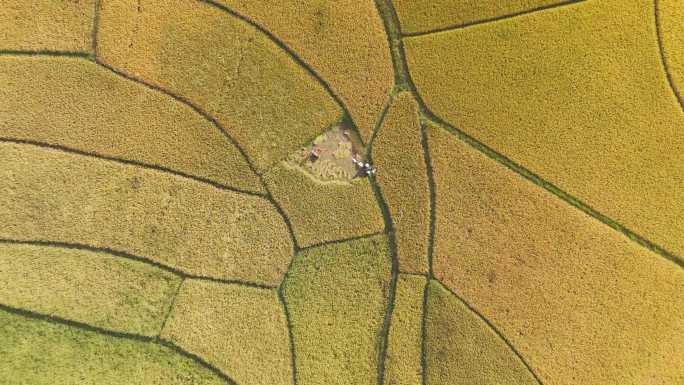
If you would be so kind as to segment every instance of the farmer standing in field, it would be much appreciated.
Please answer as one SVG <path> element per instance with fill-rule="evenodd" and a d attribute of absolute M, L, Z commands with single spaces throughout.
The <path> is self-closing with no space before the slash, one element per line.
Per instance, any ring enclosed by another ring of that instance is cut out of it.
<path fill-rule="evenodd" d="M 364 162 L 361 160 L 356 160 L 356 154 L 352 156 L 352 162 L 356 165 L 357 169 L 357 173 L 354 178 L 359 177 L 363 177 L 373 175 L 376 173 L 376 168 L 368 162 Z"/>

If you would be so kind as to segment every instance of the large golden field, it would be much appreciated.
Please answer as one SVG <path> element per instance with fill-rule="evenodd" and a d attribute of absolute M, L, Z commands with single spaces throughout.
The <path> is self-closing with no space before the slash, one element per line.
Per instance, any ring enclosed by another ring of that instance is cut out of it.
<path fill-rule="evenodd" d="M 684 385 L 684 0 L 0 0 L 0 385 Z"/>

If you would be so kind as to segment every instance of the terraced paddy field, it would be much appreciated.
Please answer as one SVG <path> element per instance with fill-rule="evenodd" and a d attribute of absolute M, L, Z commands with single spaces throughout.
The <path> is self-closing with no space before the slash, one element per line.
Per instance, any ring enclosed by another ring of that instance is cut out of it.
<path fill-rule="evenodd" d="M 0 385 L 195 385 L 684 385 L 684 2 L 680 0 L 309 0 L 259 1 L 225 0 L 4 0 L 0 7 Z"/>

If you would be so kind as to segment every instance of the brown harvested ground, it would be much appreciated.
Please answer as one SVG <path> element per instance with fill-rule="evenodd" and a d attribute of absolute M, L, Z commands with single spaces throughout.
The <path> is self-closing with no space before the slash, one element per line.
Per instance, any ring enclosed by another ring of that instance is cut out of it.
<path fill-rule="evenodd" d="M 378 346 L 388 299 L 391 276 L 391 265 L 387 237 L 376 236 L 367 238 L 306 249 L 297 255 L 283 284 L 284 297 L 288 306 L 295 349 L 298 385 L 345 385 L 356 384 L 369 385 L 378 383 Z"/>
<path fill-rule="evenodd" d="M 204 3 L 179 0 L 102 0 L 97 55 L 99 60 L 135 77 L 159 86 L 194 103 L 218 121 L 241 145 L 258 170 L 263 171 L 287 156 L 340 118 L 341 110 L 321 85 L 279 47 L 252 26 L 222 10 Z"/>
<path fill-rule="evenodd" d="M 357 174 L 357 168 L 352 159 L 356 155 L 358 160 L 359 154 L 364 154 L 364 149 L 358 136 L 350 129 L 343 124 L 339 124 L 315 138 L 312 143 L 306 145 L 288 157 L 287 161 L 292 165 L 297 166 L 316 179 L 323 181 L 337 180 L 350 182 Z M 311 154 L 314 150 L 318 151 L 318 158 L 312 158 Z"/>
<path fill-rule="evenodd" d="M 425 276 L 398 274 L 395 300 L 388 337 L 388 343 L 386 355 L 384 385 L 422 385 L 422 332 L 423 310 L 423 299 L 426 280 Z"/>
<path fill-rule="evenodd" d="M 180 282 L 180 278 L 173 274 L 143 263 L 129 260 L 103 253 L 53 247 L 0 243 L 0 304 L 55 316 L 115 331 L 151 336 L 159 335 L 163 321 L 171 306 L 172 298 Z"/>
<path fill-rule="evenodd" d="M 396 233 L 397 253 L 400 271 L 411 273 L 428 273 L 428 244 L 430 213 L 428 174 L 421 139 L 421 128 L 418 118 L 417 104 L 409 93 L 405 92 L 395 97 L 373 142 L 373 160 L 378 169 L 376 178 L 388 205 Z"/>
<path fill-rule="evenodd" d="M 284 210 L 290 221 L 299 246 L 304 247 L 324 242 L 378 233 L 384 230 L 384 222 L 374 194 L 367 178 L 358 178 L 351 182 L 320 182 L 299 168 L 284 162 L 276 166 L 265 175 L 265 180 L 274 198 Z"/>
<path fill-rule="evenodd" d="M 254 192 L 263 192 L 258 178 L 250 169 L 238 150 L 216 127 L 195 111 L 170 97 L 117 75 L 91 62 L 80 59 L 57 57 L 1 57 L 0 62 L 0 101 L 0 137 L 41 142 L 104 156 L 133 161 L 148 165 L 163 167 L 181 173 L 210 180 L 217 183 Z"/>
<path fill-rule="evenodd" d="M 568 3 L 578 0 L 454 0 L 391 0 L 400 20 L 402 32 L 409 34 L 462 26 L 531 11 L 539 8 Z"/>
<path fill-rule="evenodd" d="M 502 332 L 518 350 L 546 385 L 621 384 L 638 384 L 669 385 L 683 382 L 681 364 L 684 360 L 684 324 L 681 317 L 684 311 L 684 269 L 644 248 L 470 147 L 442 128 L 429 127 L 429 143 L 436 186 L 436 229 L 433 261 L 435 276 L 462 297 Z"/>
<path fill-rule="evenodd" d="M 66 1 L 46 0 L 4 0 L 0 6 L 0 50 L 57 51 L 81 52 L 88 53 L 92 51 L 92 35 L 95 5 L 95 0 Z"/>
<path fill-rule="evenodd" d="M 435 280 L 431 280 L 428 287 L 428 296 L 426 321 L 426 345 L 427 383 L 439 385 L 468 385 L 479 384 L 486 385 L 493 384 L 538 385 L 537 381 L 520 359 L 490 327 L 455 296 Z"/>
<path fill-rule="evenodd" d="M 272 205 L 264 199 L 233 192 L 166 173 L 105 160 L 22 144 L 0 143 L 0 224 L 0 238 L 69 242 L 113 249 L 148 258 L 191 274 L 277 285 L 286 271 L 293 249 L 285 224 Z"/>
<path fill-rule="evenodd" d="M 584 2 L 486 24 L 435 34 L 405 39 L 410 71 L 419 93 L 432 112 L 606 216 L 676 255 L 684 255 L 684 134 L 684 112 L 672 93 L 662 66 L 656 32 L 654 5 L 653 0 L 609 1 Z"/>
<path fill-rule="evenodd" d="M 368 140 L 388 94 L 394 84 L 394 76 L 390 54 L 383 24 L 373 0 L 333 0 L 263 1 L 219 0 L 217 1 L 253 20 L 281 40 L 308 65 L 312 67 L 331 87 L 333 91 L 347 107 L 360 131 L 364 141 Z"/>
<path fill-rule="evenodd" d="M 188 351 L 201 357 L 225 373 L 241 385 L 292 385 L 292 372 L 287 320 L 275 289 L 264 289 L 232 284 L 226 284 L 193 280 L 187 280 L 183 282 L 172 312 L 160 338 L 172 341 Z"/>

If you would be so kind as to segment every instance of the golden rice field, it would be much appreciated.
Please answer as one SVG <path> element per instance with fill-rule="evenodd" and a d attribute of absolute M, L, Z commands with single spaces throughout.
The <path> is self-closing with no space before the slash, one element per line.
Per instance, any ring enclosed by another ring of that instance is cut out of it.
<path fill-rule="evenodd" d="M 0 6 L 0 385 L 684 385 L 684 0 L 675 0 L 4 0 Z"/>

